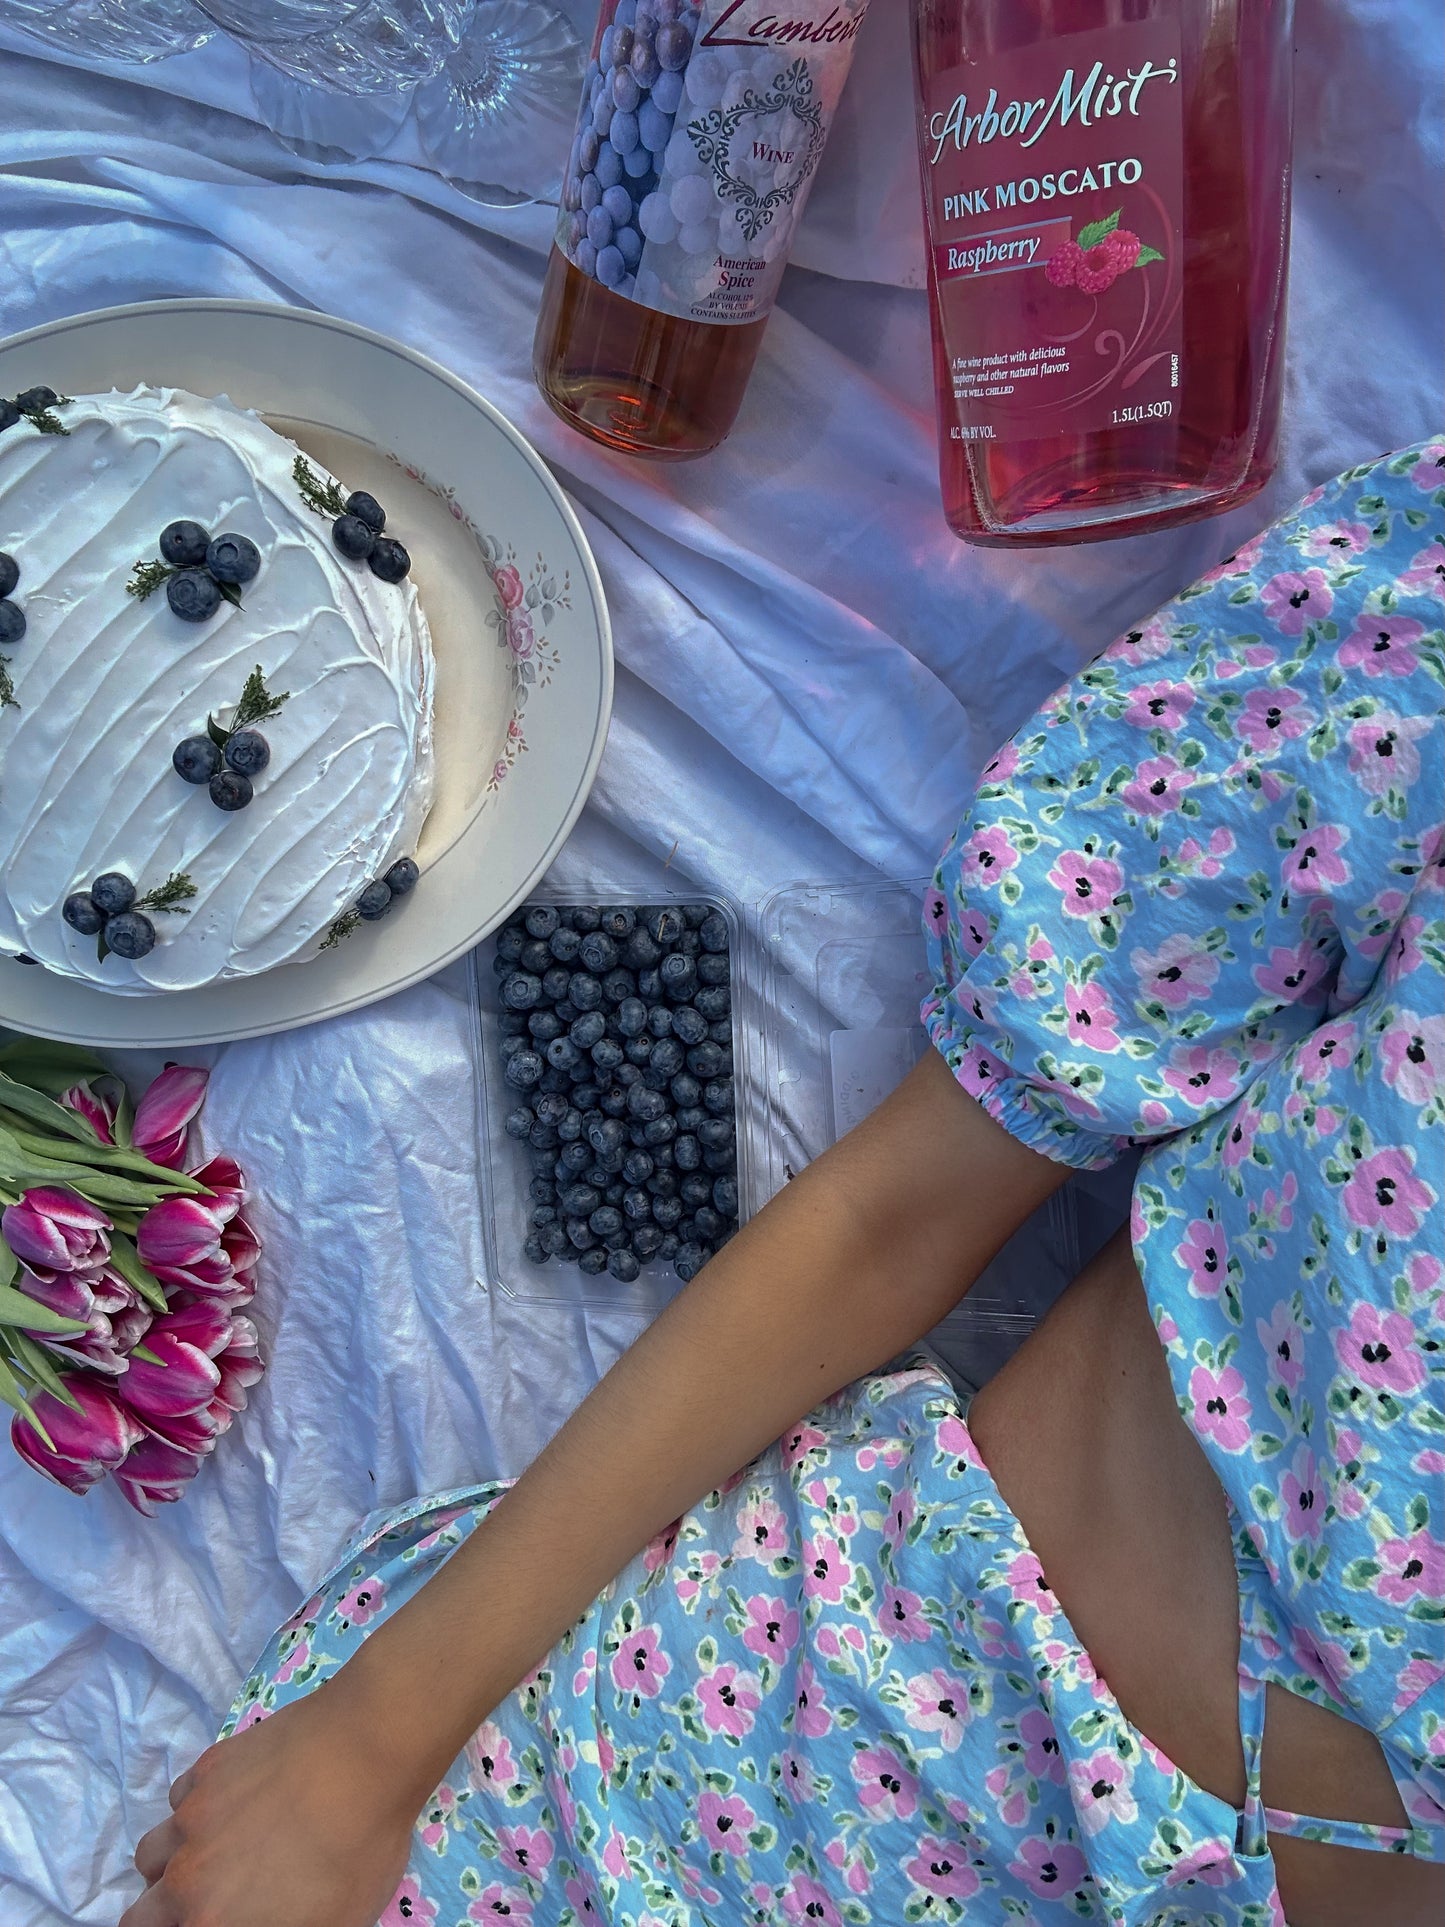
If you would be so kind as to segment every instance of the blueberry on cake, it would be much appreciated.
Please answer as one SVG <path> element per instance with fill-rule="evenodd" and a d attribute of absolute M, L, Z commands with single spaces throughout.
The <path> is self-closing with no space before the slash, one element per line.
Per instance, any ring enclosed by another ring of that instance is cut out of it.
<path fill-rule="evenodd" d="M 189 989 L 311 958 L 362 923 L 384 917 L 417 882 L 414 854 L 433 794 L 433 651 L 405 549 L 373 496 L 346 489 L 293 444 L 230 401 L 143 387 L 131 393 L 65 397 L 37 388 L 0 407 L 0 953 L 25 956 L 57 974 L 128 995 Z"/>

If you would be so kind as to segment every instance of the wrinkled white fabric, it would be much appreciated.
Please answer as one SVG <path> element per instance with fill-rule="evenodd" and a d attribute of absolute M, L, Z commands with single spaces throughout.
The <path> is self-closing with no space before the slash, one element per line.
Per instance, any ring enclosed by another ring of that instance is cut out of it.
<path fill-rule="evenodd" d="M 312 305 L 394 334 L 457 369 L 535 440 L 579 505 L 612 602 L 619 664 L 616 720 L 591 805 L 558 873 L 599 884 L 671 870 L 749 906 L 785 881 L 924 873 L 985 756 L 1067 673 L 1317 480 L 1439 425 L 1441 146 L 1436 0 L 1301 0 L 1287 429 L 1280 475 L 1264 499 L 1228 519 L 1125 542 L 1018 557 L 959 546 L 938 512 L 926 308 L 917 289 L 918 217 L 902 0 L 878 0 L 787 283 L 735 436 L 706 463 L 656 469 L 615 458 L 569 435 L 542 406 L 529 379 L 530 344 L 551 212 L 479 208 L 399 156 L 343 169 L 299 162 L 253 121 L 243 62 L 225 41 L 150 69 L 94 74 L 0 38 L 0 330 L 122 301 L 201 292 Z M 635 1317 L 526 1307 L 484 1288 L 466 979 L 457 969 L 381 1007 L 301 1032 L 217 1051 L 207 1130 L 250 1170 L 267 1250 L 257 1314 L 271 1368 L 247 1413 L 182 1503 L 144 1522 L 110 1488 L 76 1501 L 0 1451 L 0 1922 L 5 1927 L 111 1926 L 138 1885 L 127 1864 L 136 1837 L 164 1812 L 166 1783 L 207 1743 L 243 1669 L 358 1517 L 373 1506 L 471 1478 L 518 1473 L 639 1327 Z"/>

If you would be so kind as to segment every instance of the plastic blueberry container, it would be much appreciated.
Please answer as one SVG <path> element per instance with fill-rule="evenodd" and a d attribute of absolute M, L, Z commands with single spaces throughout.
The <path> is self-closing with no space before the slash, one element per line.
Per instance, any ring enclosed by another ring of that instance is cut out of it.
<path fill-rule="evenodd" d="M 477 1048 L 483 1225 L 488 1285 L 524 1303 L 606 1308 L 651 1315 L 662 1309 L 682 1284 L 673 1266 L 653 1260 L 643 1265 L 637 1279 L 626 1283 L 606 1273 L 592 1276 L 557 1258 L 535 1265 L 521 1249 L 530 1224 L 530 1165 L 526 1146 L 506 1135 L 502 1122 L 520 1099 L 505 1083 L 499 1048 L 499 980 L 494 970 L 495 934 L 472 953 L 471 981 Z M 734 1121 L 741 1222 L 755 1193 L 751 1177 L 751 1146 L 743 1123 L 748 1111 L 749 1040 L 757 1035 L 757 1014 L 750 1004 L 741 969 L 742 925 L 736 904 L 707 890 L 542 887 L 528 898 L 527 905 L 630 907 L 637 910 L 676 904 L 704 904 L 721 915 L 728 926 L 733 1034 Z"/>

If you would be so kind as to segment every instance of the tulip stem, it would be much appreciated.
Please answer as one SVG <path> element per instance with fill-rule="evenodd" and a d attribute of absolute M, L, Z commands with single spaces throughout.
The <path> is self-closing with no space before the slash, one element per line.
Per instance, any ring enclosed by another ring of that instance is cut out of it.
<path fill-rule="evenodd" d="M 124 1280 L 134 1288 L 154 1310 L 163 1313 L 168 1309 L 168 1301 L 162 1285 L 142 1263 L 135 1245 L 129 1237 L 117 1232 L 111 1236 L 111 1263 Z"/>

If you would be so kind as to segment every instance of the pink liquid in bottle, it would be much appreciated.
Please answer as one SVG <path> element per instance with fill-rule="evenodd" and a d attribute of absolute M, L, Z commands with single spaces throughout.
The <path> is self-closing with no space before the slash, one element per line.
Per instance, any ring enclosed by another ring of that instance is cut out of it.
<path fill-rule="evenodd" d="M 945 515 L 960 537 L 986 545 L 1044 545 L 1114 537 L 1223 512 L 1260 490 L 1274 468 L 1279 421 L 1289 209 L 1292 0 L 914 0 L 915 52 Z"/>

